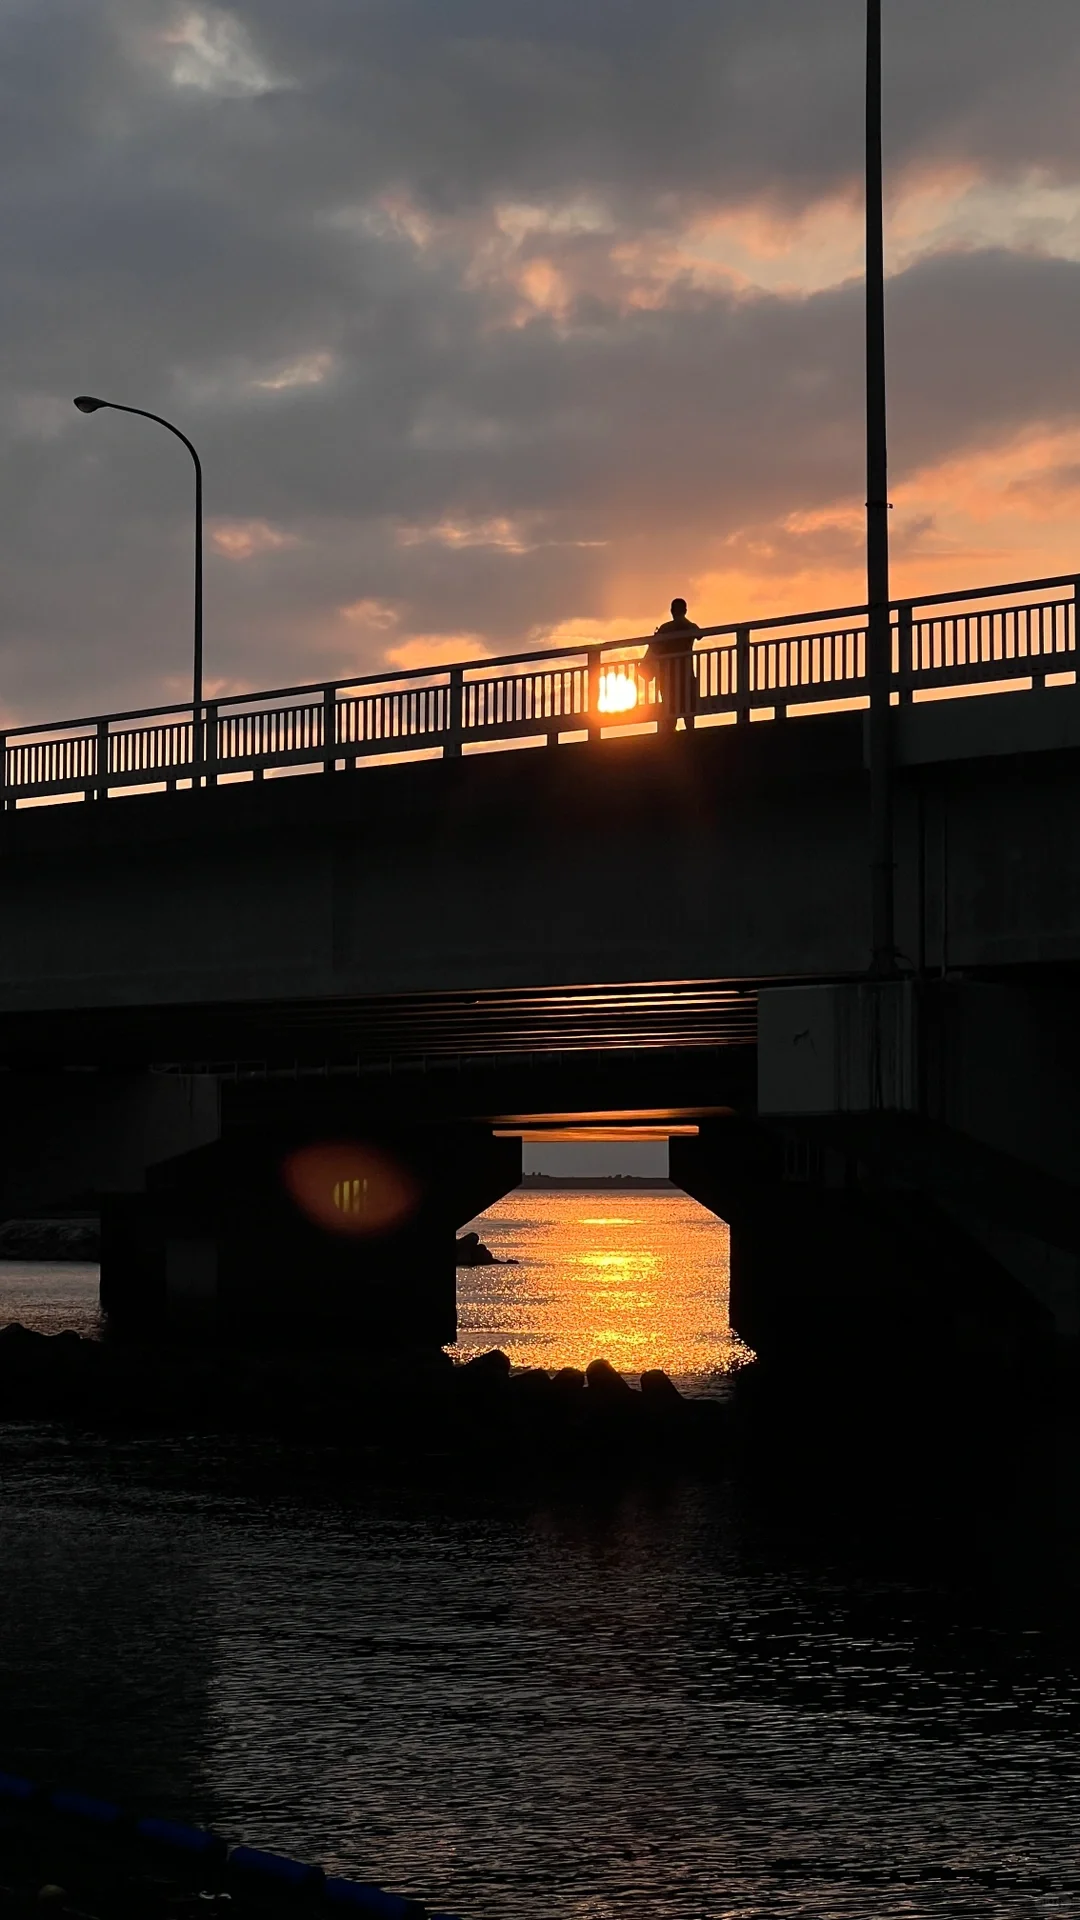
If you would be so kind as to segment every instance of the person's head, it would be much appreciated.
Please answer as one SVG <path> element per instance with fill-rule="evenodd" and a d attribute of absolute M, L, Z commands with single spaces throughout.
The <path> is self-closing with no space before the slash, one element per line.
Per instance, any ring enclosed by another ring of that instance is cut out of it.
<path fill-rule="evenodd" d="M 682 618 L 686 616 L 687 612 L 687 603 L 685 599 L 681 598 L 676 598 L 671 601 L 670 609 L 671 615 L 675 618 Z"/>

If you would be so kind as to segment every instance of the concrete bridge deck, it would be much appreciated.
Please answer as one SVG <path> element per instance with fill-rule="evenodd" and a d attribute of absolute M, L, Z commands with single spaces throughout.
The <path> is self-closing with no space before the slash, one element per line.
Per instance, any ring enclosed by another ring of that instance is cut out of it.
<path fill-rule="evenodd" d="M 8 1211 L 71 1194 L 109 1196 L 113 1311 L 141 1300 L 253 1302 L 250 1274 L 282 1311 L 297 1271 L 323 1272 L 322 1317 L 453 1332 L 452 1229 L 516 1181 L 514 1141 L 491 1138 L 499 1116 L 586 1110 L 700 1115 L 699 1140 L 674 1143 L 675 1176 L 737 1228 L 741 1330 L 763 1348 L 815 1324 L 775 1277 L 804 1261 L 807 1235 L 857 1304 L 869 1261 L 888 1269 L 921 1207 L 926 1219 L 907 1271 L 929 1260 L 935 1233 L 985 1263 L 974 1296 L 1022 1303 L 1008 1324 L 1080 1331 L 1079 1220 L 1080 738 L 1075 581 L 969 595 L 942 610 L 894 608 L 894 847 L 898 966 L 917 989 L 918 1018 L 865 1001 L 871 859 L 862 625 L 856 617 L 791 633 L 742 628 L 698 649 L 694 726 L 675 732 L 636 651 L 595 649 L 569 683 L 550 662 L 464 667 L 401 693 L 325 688 L 251 699 L 245 711 L 278 716 L 201 733 L 152 735 L 117 716 L 87 728 L 7 737 L 0 856 L 0 1064 L 8 1069 L 0 1130 Z M 400 1247 L 331 1247 L 289 1211 L 278 1174 L 292 1143 L 332 1135 L 383 1141 L 427 1196 Z M 818 1111 L 793 1066 L 797 1041 L 829 1054 L 832 1092 Z M 817 993 L 793 1021 L 773 1017 L 786 982 Z M 906 1051 L 903 1071 L 881 1073 L 884 1041 Z M 354 697 L 363 708 L 362 738 L 344 738 Z M 403 1270 L 441 1276 L 400 1294 Z M 781 1047 L 765 1074 L 760 1034 Z"/>
<path fill-rule="evenodd" d="M 352 775 L 237 785 L 110 804 L 24 810 L 7 817 L 0 883 L 0 1057 L 67 1054 L 74 1062 L 137 1057 L 170 1062 L 336 1060 L 590 1044 L 728 1041 L 745 1036 L 752 1005 L 739 990 L 777 979 L 845 979 L 863 974 L 869 944 L 867 787 L 861 714 L 831 714 L 788 724 L 607 741 L 557 753 L 519 753 L 389 767 L 374 781 Z M 911 709 L 898 716 L 896 862 L 898 944 L 909 970 L 980 971 L 1080 961 L 1080 828 L 1075 801 L 1080 734 L 1080 693 L 1073 687 Z"/>

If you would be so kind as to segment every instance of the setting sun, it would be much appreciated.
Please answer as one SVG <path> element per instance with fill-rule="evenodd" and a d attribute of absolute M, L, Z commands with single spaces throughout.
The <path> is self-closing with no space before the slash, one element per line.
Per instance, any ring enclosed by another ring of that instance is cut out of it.
<path fill-rule="evenodd" d="M 601 673 L 599 681 L 598 707 L 601 712 L 612 713 L 630 711 L 638 702 L 638 688 L 634 680 L 621 667 Z"/>

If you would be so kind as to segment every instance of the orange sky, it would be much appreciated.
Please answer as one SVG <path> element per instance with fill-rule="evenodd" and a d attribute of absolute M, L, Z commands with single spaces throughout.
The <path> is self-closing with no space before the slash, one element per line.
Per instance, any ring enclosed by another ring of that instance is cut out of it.
<path fill-rule="evenodd" d="M 207 480 L 206 689 L 215 695 L 650 632 L 679 592 L 703 626 L 860 601 L 864 596 L 861 295 L 862 71 L 850 0 L 624 9 L 617 32 L 605 8 L 324 8 L 304 11 L 197 0 L 176 9 L 87 7 L 54 22 L 29 8 L 5 40 L 13 98 L 32 97 L 52 137 L 5 173 L 5 392 L 0 398 L 1 717 L 14 722 L 184 698 L 191 681 L 191 470 L 158 429 L 105 411 L 85 420 L 70 404 L 79 389 L 166 413 L 199 445 Z M 894 591 L 910 595 L 1072 571 L 1080 458 L 1080 142 L 1075 133 L 1080 17 L 1061 0 L 920 4 L 889 8 L 885 67 L 889 374 Z"/>
<path fill-rule="evenodd" d="M 558 206 L 507 205 L 462 233 L 458 224 L 425 218 L 402 196 L 388 200 L 384 215 L 425 255 L 466 247 L 469 283 L 512 294 L 498 324 L 523 327 L 542 317 L 565 327 L 582 293 L 601 292 L 627 313 L 662 310 L 675 293 L 734 288 L 747 299 L 770 292 L 796 300 L 860 278 L 863 212 L 856 195 L 825 198 L 792 218 L 760 203 L 697 218 L 681 235 L 643 235 L 633 242 L 613 242 L 601 209 L 585 200 Z M 1066 420 L 1034 420 L 1002 438 L 906 473 L 893 483 L 893 588 L 898 596 L 1067 573 L 1080 564 L 1076 527 L 1080 472 L 1080 427 Z M 650 631 L 677 586 L 702 624 L 857 602 L 865 597 L 864 513 L 856 496 L 804 511 L 793 497 L 790 510 L 775 519 L 735 526 L 701 542 L 676 577 L 664 555 L 615 549 L 591 585 L 592 607 L 522 635 L 522 645 L 557 644 Z M 926 258 L 987 246 L 1037 249 L 1062 260 L 1080 260 L 1080 189 L 1032 173 L 1007 183 L 991 181 L 972 163 L 912 168 L 888 210 L 889 277 Z M 526 554 L 543 535 L 526 521 L 496 515 L 403 527 L 396 536 L 405 546 Z M 481 656 L 486 642 L 475 632 L 399 635 L 396 628 L 384 651 L 388 663 L 411 666 Z"/>

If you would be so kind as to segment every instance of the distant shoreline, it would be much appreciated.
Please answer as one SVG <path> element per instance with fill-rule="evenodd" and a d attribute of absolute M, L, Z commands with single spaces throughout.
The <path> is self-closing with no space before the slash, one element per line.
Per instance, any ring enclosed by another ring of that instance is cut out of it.
<path fill-rule="evenodd" d="M 564 1176 L 541 1174 L 528 1174 L 522 1177 L 521 1188 L 526 1190 L 613 1191 L 644 1190 L 657 1191 L 676 1191 L 675 1184 L 665 1177 L 624 1175 L 606 1176 Z"/>

